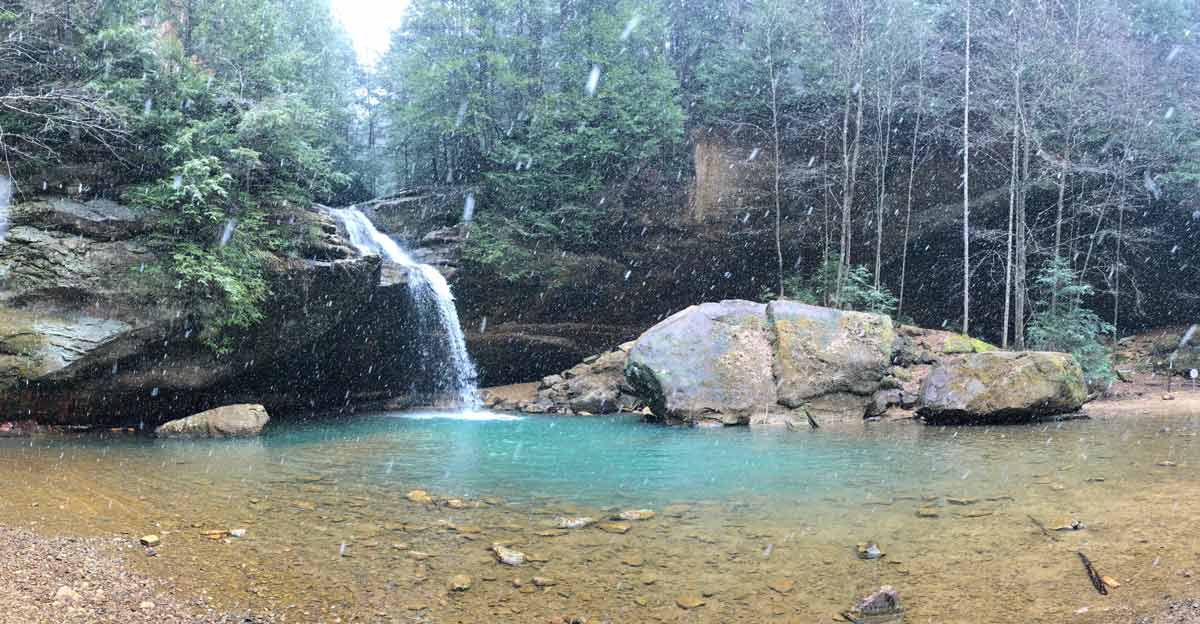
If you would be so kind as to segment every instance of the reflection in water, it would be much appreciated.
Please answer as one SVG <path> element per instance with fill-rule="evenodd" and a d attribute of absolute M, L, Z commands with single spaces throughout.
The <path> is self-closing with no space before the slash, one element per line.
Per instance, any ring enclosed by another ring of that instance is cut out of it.
<path fill-rule="evenodd" d="M 314 613 L 374 613 L 413 608 L 436 622 L 463 616 L 485 621 L 540 621 L 584 606 L 594 617 L 626 622 L 699 613 L 710 621 L 823 620 L 886 583 L 899 587 L 913 621 L 1060 622 L 1086 606 L 1092 622 L 1149 604 L 1185 583 L 1199 553 L 1191 530 L 1177 520 L 1200 511 L 1200 486 L 1194 478 L 1196 422 L 1188 419 L 1095 420 L 1000 428 L 933 428 L 911 423 L 876 424 L 857 432 L 678 429 L 641 424 L 631 417 L 460 419 L 421 414 L 383 414 L 346 421 L 277 426 L 259 440 L 186 442 L 87 436 L 0 441 L 0 469 L 15 483 L 0 505 L 0 522 L 37 521 L 51 529 L 107 533 L 161 531 L 168 535 L 158 557 L 138 564 L 182 575 L 253 605 L 291 606 Z M 554 530 L 558 516 L 605 518 L 615 509 L 647 507 L 660 514 L 622 534 L 596 529 Z M 1101 572 L 1127 582 L 1101 605 L 1073 551 L 1084 550 Z M 521 569 L 499 569 L 486 548 L 502 540 L 541 560 Z M 411 504 L 403 494 L 418 487 L 442 498 L 463 497 L 465 510 Z M 248 526 L 248 538 L 221 545 L 198 536 L 201 529 Z M 461 572 L 477 578 L 477 587 L 447 603 L 443 578 Z M 533 597 L 513 586 L 510 577 L 553 576 L 559 583 Z M 713 591 L 702 611 L 683 611 L 674 603 L 677 593 Z M 887 556 L 869 563 L 854 556 L 855 543 L 876 541 Z M 786 595 L 767 587 L 777 577 L 796 582 Z M 1075 520 L 1088 525 L 1081 531 L 1053 531 Z"/>

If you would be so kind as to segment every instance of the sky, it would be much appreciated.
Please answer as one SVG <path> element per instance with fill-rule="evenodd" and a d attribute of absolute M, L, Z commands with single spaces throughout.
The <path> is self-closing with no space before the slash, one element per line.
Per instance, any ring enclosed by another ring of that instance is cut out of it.
<path fill-rule="evenodd" d="M 408 0 L 332 0 L 332 10 L 351 36 L 360 62 L 372 65 L 388 47 L 389 32 L 399 26 L 404 11 L 408 4 Z"/>

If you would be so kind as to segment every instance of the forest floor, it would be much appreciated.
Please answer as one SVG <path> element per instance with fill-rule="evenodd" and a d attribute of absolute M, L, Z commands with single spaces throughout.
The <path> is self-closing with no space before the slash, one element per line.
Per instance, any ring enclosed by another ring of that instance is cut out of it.
<path fill-rule="evenodd" d="M 128 540 L 47 536 L 35 531 L 0 527 L 0 624 L 27 624 L 45 622 L 72 624 L 116 623 L 125 624 L 264 624 L 273 620 L 260 617 L 222 613 L 207 607 L 202 599 L 188 601 L 177 597 L 190 592 L 179 591 L 169 579 L 152 579 L 132 571 L 123 556 L 147 556 L 139 549 L 130 547 Z"/>

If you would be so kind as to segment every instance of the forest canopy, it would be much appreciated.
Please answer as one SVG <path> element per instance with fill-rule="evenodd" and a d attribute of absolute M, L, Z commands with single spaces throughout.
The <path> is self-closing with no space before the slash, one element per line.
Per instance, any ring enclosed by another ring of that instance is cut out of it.
<path fill-rule="evenodd" d="M 966 328 L 1021 347 L 1035 311 L 1033 276 L 1058 259 L 1061 276 L 1089 286 L 1074 297 L 1115 327 L 1184 320 L 1200 306 L 1200 236 L 1199 6 L 1187 0 L 1074 1 L 691 0 L 413 0 L 383 59 L 361 66 L 326 0 L 22 0 L 0 3 L 0 137 L 7 174 L 21 197 L 46 192 L 119 199 L 162 214 L 159 240 L 174 260 L 164 273 L 194 286 L 194 300 L 229 312 L 225 324 L 252 325 L 265 295 L 262 273 L 267 254 L 297 253 L 299 232 L 284 226 L 313 201 L 344 204 L 415 187 L 470 187 L 475 208 L 465 257 L 475 274 L 543 289 L 562 287 L 588 265 L 618 281 L 640 265 L 621 250 L 637 236 L 654 237 L 664 263 L 680 268 L 670 251 L 702 228 L 719 275 L 744 260 L 755 265 L 731 280 L 698 285 L 687 296 L 808 296 L 827 304 L 845 304 L 847 284 L 895 297 L 895 314 L 930 325 Z M 697 147 L 715 141 L 737 157 L 726 168 L 747 171 L 757 190 L 730 215 L 686 216 L 703 179 Z"/>

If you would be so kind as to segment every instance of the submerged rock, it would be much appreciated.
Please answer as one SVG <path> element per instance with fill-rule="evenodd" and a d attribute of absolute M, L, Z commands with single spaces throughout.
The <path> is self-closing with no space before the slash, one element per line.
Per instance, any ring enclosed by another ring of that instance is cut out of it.
<path fill-rule="evenodd" d="M 958 360 L 944 362 L 932 370 L 921 385 L 919 414 L 930 424 L 983 424 L 1017 422 L 1079 411 L 1087 396 L 1082 371 L 1074 357 L 1068 354 L 1049 352 L 987 352 L 967 355 Z"/>
<path fill-rule="evenodd" d="M 653 518 L 657 515 L 653 510 L 645 509 L 637 509 L 635 510 L 626 510 L 615 515 L 614 520 L 640 521 L 648 520 Z"/>
<path fill-rule="evenodd" d="M 860 559 L 870 560 L 882 558 L 886 555 L 875 542 L 865 542 L 856 544 L 856 550 L 857 554 Z"/>
<path fill-rule="evenodd" d="M 522 565 L 526 560 L 526 554 L 497 543 L 492 545 L 491 550 L 498 561 L 503 564 L 516 567 Z"/>
<path fill-rule="evenodd" d="M 860 601 L 853 610 L 845 614 L 847 619 L 858 624 L 880 624 L 899 620 L 903 614 L 903 610 L 898 592 L 891 586 L 885 585 Z"/>
<path fill-rule="evenodd" d="M 247 437 L 259 435 L 270 419 L 264 406 L 255 404 L 237 404 L 215 408 L 186 418 L 170 421 L 158 427 L 155 431 L 157 437 L 206 437 L 210 438 L 231 437 Z"/>
<path fill-rule="evenodd" d="M 468 591 L 472 586 L 473 582 L 470 576 L 463 574 L 459 574 L 452 577 L 449 581 L 449 587 L 451 591 L 458 592 Z"/>
<path fill-rule="evenodd" d="M 596 523 L 596 519 L 589 517 L 574 517 L 570 518 L 560 516 L 555 519 L 555 526 L 561 529 L 576 529 L 588 527 Z"/>
<path fill-rule="evenodd" d="M 432 504 L 435 500 L 424 490 L 419 489 L 410 491 L 406 495 L 406 499 L 413 503 L 424 504 Z"/>

